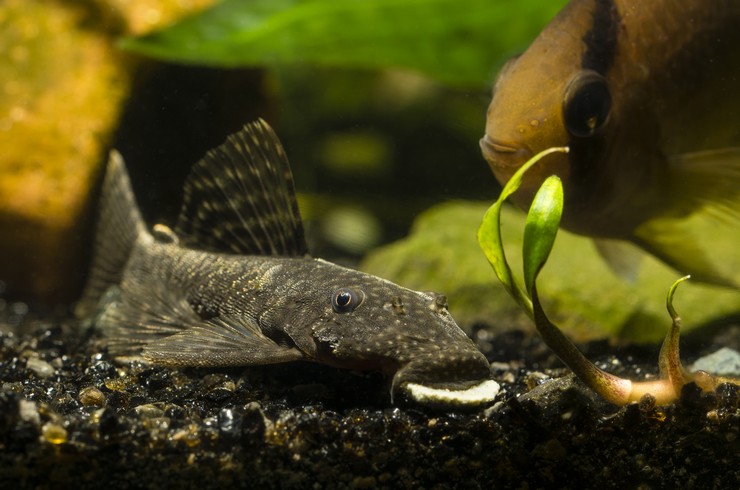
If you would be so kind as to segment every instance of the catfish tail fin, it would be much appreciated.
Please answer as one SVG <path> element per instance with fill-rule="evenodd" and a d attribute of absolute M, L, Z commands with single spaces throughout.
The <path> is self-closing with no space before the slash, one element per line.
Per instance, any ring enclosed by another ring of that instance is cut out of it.
<path fill-rule="evenodd" d="M 137 239 L 141 234 L 146 233 L 146 228 L 136 202 L 122 156 L 117 151 L 111 151 L 106 170 L 99 206 L 93 251 L 93 258 L 83 293 L 75 309 L 75 315 L 79 318 L 84 318 L 92 315 L 100 298 L 110 286 L 119 282 L 125 265 Z"/>

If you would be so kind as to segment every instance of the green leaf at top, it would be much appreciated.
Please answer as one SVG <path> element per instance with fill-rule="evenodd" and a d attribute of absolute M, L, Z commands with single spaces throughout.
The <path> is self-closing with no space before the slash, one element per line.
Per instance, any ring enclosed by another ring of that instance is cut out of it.
<path fill-rule="evenodd" d="M 539 189 L 531 205 L 527 216 L 523 240 L 523 277 L 527 293 L 531 296 L 536 277 L 547 260 L 554 244 L 563 211 L 563 187 L 560 178 L 554 175 L 546 179 Z"/>
<path fill-rule="evenodd" d="M 481 0 L 225 0 L 212 8 L 162 31 L 136 38 L 126 38 L 120 43 L 123 48 L 159 58 L 184 63 L 227 67 L 254 66 L 295 63 L 311 63 L 343 67 L 382 68 L 395 67 L 414 69 L 449 84 L 484 87 L 489 85 L 494 69 L 506 57 L 524 48 L 552 16 L 564 5 L 565 1 L 520 0 L 516 2 Z"/>

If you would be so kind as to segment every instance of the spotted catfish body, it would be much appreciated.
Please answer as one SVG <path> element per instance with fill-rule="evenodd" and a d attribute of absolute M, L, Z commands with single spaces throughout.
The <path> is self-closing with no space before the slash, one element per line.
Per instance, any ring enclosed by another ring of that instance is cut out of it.
<path fill-rule="evenodd" d="M 514 201 L 526 209 L 540 184 L 552 173 L 561 176 L 565 186 L 564 228 L 592 237 L 633 242 L 682 272 L 703 280 L 726 285 L 734 283 L 722 262 L 712 255 L 711 241 L 692 232 L 691 220 L 709 216 L 732 226 L 715 229 L 714 238 L 737 236 L 740 196 L 740 3 L 736 0 L 573 0 L 561 11 L 522 55 L 510 61 L 500 72 L 487 115 L 486 134 L 480 146 L 497 179 L 504 183 L 532 155 L 550 147 L 570 146 L 569 154 L 550 156 L 530 173 Z M 599 242 L 605 255 L 612 256 L 608 240 Z"/>
<path fill-rule="evenodd" d="M 400 390 L 419 402 L 447 404 L 481 404 L 492 400 L 498 392 L 486 359 L 451 318 L 443 295 L 408 290 L 386 280 L 308 256 L 289 165 L 278 140 L 267 124 L 261 121 L 248 125 L 198 162 L 186 183 L 182 208 L 174 231 L 160 224 L 148 233 L 138 211 L 122 159 L 114 152 L 108 165 L 102 197 L 100 221 L 91 276 L 77 312 L 81 317 L 90 316 L 97 307 L 94 323 L 107 337 L 110 352 L 117 356 L 140 354 L 150 362 L 173 366 L 228 366 L 267 364 L 307 360 L 342 368 L 379 370 L 392 375 L 392 395 Z"/>

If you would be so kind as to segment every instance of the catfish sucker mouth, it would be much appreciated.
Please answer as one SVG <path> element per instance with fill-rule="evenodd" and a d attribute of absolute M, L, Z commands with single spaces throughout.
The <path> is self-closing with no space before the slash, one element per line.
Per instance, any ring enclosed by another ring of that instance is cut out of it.
<path fill-rule="evenodd" d="M 398 392 L 406 393 L 414 401 L 428 405 L 449 406 L 464 406 L 473 407 L 487 403 L 494 399 L 499 390 L 499 385 L 490 378 L 490 366 L 485 356 L 474 350 L 467 350 L 450 353 L 416 358 L 398 370 L 393 377 L 392 386 L 392 395 Z"/>

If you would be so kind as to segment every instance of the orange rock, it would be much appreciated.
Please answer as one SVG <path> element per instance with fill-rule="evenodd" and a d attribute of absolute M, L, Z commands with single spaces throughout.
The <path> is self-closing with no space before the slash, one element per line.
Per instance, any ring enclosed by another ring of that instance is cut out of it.
<path fill-rule="evenodd" d="M 132 35 L 140 35 L 163 27 L 179 19 L 184 15 L 193 13 L 203 9 L 213 4 L 216 0 L 99 0 L 102 9 L 107 9 L 123 20 L 126 27 L 126 33 Z"/>
<path fill-rule="evenodd" d="M 83 279 L 88 238 L 90 197 L 131 84 L 133 64 L 115 48 L 114 41 L 121 33 L 140 33 L 171 21 L 190 10 L 208 5 L 212 0 L 112 0 L 93 2 L 51 2 L 39 0 L 4 0 L 0 5 L 0 281 L 5 282 L 9 296 L 53 302 L 74 300 Z"/>

